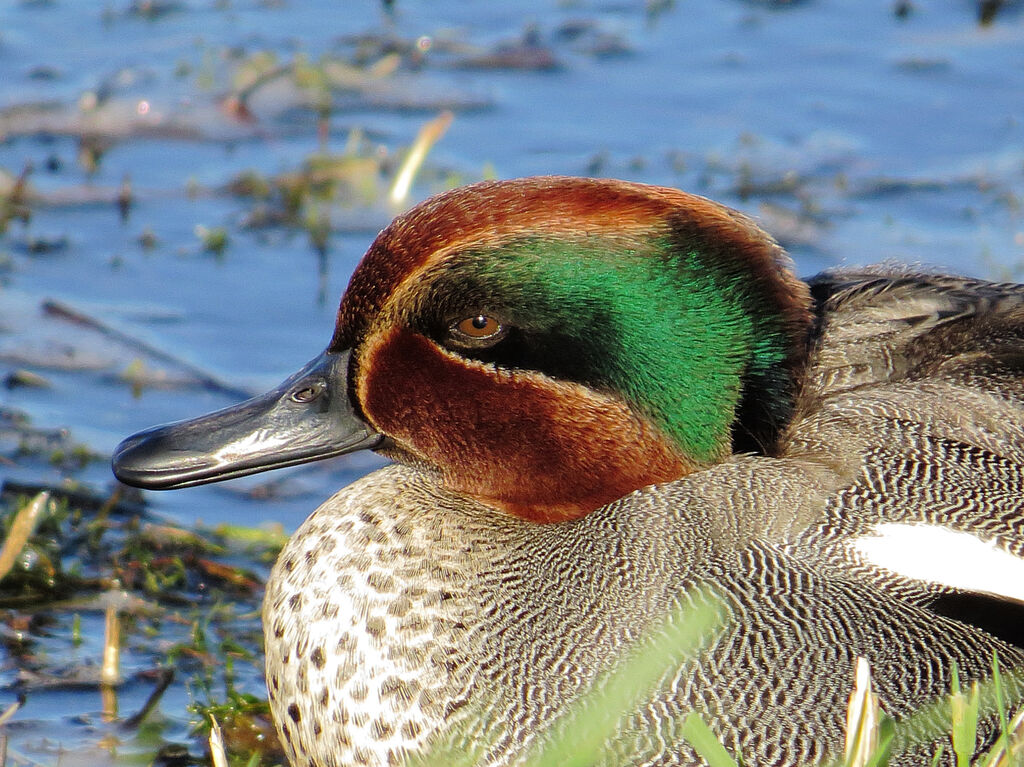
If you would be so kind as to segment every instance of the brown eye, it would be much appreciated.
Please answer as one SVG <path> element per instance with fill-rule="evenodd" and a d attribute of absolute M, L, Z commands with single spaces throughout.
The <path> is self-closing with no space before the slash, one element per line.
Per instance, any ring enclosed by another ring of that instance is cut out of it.
<path fill-rule="evenodd" d="M 457 323 L 455 327 L 461 334 L 473 339 L 487 339 L 496 335 L 501 332 L 502 328 L 501 324 L 494 318 L 482 315 L 466 318 Z"/>
<path fill-rule="evenodd" d="M 455 345 L 470 348 L 483 348 L 492 346 L 504 337 L 508 328 L 495 318 L 484 314 L 478 314 L 453 322 L 449 327 L 448 340 Z"/>

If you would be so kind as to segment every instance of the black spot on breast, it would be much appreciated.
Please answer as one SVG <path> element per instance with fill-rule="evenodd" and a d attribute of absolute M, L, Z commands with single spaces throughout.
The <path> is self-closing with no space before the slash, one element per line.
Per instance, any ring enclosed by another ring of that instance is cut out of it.
<path fill-rule="evenodd" d="M 299 723 L 301 719 L 301 715 L 300 711 L 298 707 L 294 702 L 288 705 L 287 711 L 289 716 L 295 723 Z"/>
<path fill-rule="evenodd" d="M 310 656 L 310 660 L 317 669 L 322 669 L 325 663 L 325 656 L 322 648 L 318 646 L 313 651 Z"/>
<path fill-rule="evenodd" d="M 339 638 L 337 645 L 337 650 L 340 652 L 355 650 L 358 645 L 357 640 L 347 632 L 344 632 Z"/>

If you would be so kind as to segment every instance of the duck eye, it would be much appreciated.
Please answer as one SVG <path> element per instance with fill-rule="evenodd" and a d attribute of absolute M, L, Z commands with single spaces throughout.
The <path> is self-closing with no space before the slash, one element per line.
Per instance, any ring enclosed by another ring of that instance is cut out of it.
<path fill-rule="evenodd" d="M 458 343 L 477 345 L 482 343 L 486 345 L 496 342 L 504 336 L 506 329 L 498 320 L 490 316 L 481 314 L 464 318 L 452 324 L 449 329 L 452 340 Z"/>
<path fill-rule="evenodd" d="M 480 339 L 491 337 L 501 330 L 501 325 L 494 318 L 482 315 L 466 318 L 459 322 L 456 327 L 463 334 L 470 337 Z"/>

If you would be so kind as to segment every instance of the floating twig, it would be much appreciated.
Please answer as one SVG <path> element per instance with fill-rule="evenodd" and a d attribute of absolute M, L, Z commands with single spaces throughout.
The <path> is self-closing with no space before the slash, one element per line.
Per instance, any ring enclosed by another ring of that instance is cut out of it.
<path fill-rule="evenodd" d="M 175 673 L 173 668 L 169 667 L 160 670 L 160 675 L 156 686 L 149 696 L 140 710 L 132 716 L 127 718 L 121 723 L 121 727 L 126 730 L 134 730 L 141 724 L 157 704 L 174 679 Z"/>
<path fill-rule="evenodd" d="M 195 365 L 157 348 L 142 340 L 114 328 L 99 320 L 61 302 L 49 298 L 42 303 L 42 309 L 47 314 L 96 331 L 106 337 L 163 363 L 172 365 L 186 372 L 197 379 L 206 389 L 243 399 L 253 396 L 254 392 L 223 382 L 214 376 Z"/>
<path fill-rule="evenodd" d="M 70 505 L 76 506 L 86 511 L 96 512 L 94 518 L 99 518 L 115 510 L 120 514 L 142 515 L 146 513 L 143 504 L 135 500 L 125 500 L 123 487 L 119 487 L 110 497 L 103 497 L 84 490 L 47 486 L 46 484 L 21 482 L 6 478 L 0 485 L 0 501 L 14 498 L 20 495 L 34 495 L 44 491 L 55 501 L 65 501 Z"/>
<path fill-rule="evenodd" d="M 25 699 L 23 695 L 19 695 L 18 699 L 7 707 L 0 716 L 0 726 L 2 726 L 10 720 L 25 703 Z M 2 760 L 0 760 L 0 765 L 4 764 Z"/>

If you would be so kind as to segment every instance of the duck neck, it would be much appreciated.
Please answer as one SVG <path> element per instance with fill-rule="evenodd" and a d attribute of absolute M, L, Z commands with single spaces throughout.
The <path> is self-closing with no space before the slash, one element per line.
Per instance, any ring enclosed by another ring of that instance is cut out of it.
<path fill-rule="evenodd" d="M 714 464 L 733 452 L 768 452 L 793 414 L 797 377 L 805 344 L 804 328 L 789 322 L 772 295 L 763 293 L 757 276 L 746 269 L 747 264 L 726 260 L 686 242 L 662 242 L 665 261 L 657 276 L 649 273 L 648 280 L 665 282 L 652 309 L 667 315 L 647 340 L 647 353 L 635 361 L 638 366 L 624 377 L 630 396 L 686 457 L 701 465 Z M 639 348 L 644 348 L 643 340 L 636 338 Z M 668 303 L 670 291 L 676 302 Z"/>
<path fill-rule="evenodd" d="M 677 270 L 683 291 L 691 290 L 710 297 L 709 315 L 717 320 L 715 328 L 706 328 L 699 307 L 687 309 L 688 334 L 699 348 L 705 339 L 718 337 L 721 369 L 730 371 L 737 388 L 732 398 L 728 434 L 719 432 L 716 437 L 733 452 L 771 453 L 793 415 L 799 384 L 806 365 L 813 320 L 809 287 L 792 273 L 790 258 L 772 238 L 743 215 L 705 199 L 708 210 L 698 217 L 681 213 L 671 219 L 672 235 L 664 246 Z"/>

